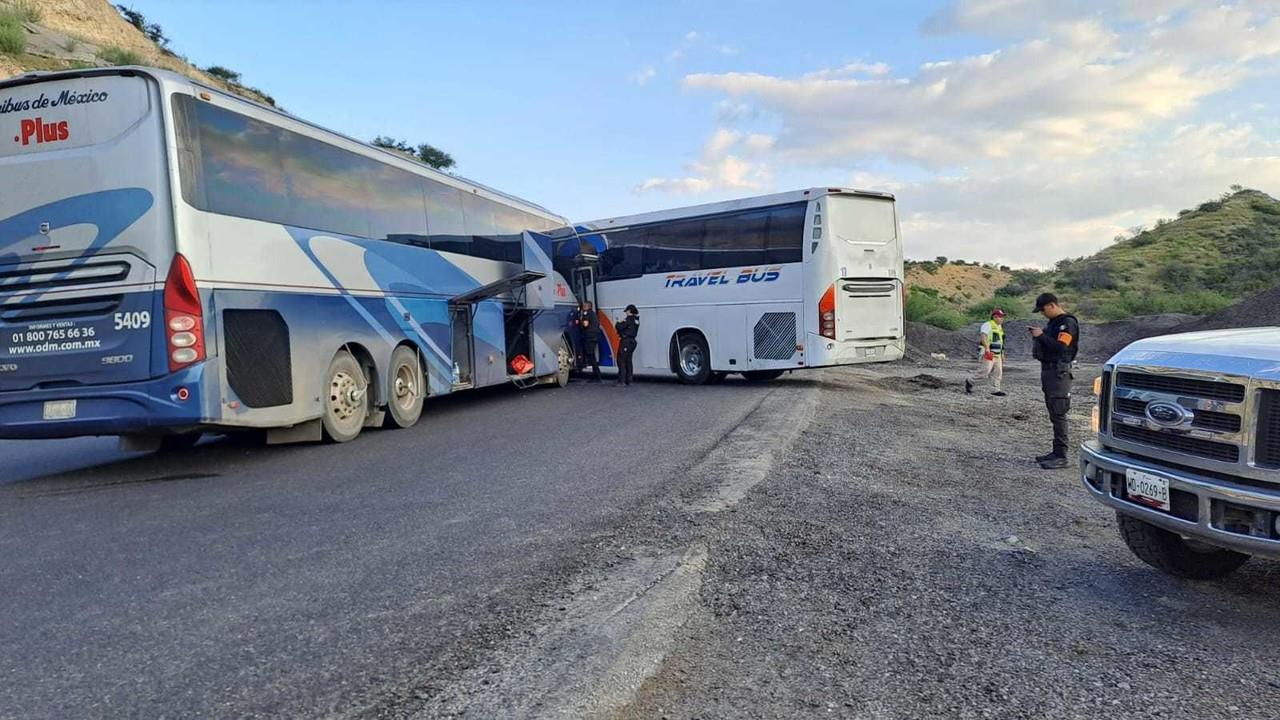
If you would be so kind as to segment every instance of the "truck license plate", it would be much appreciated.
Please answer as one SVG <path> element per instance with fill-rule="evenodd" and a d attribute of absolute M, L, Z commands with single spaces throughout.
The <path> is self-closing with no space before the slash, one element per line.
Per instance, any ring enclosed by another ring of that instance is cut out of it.
<path fill-rule="evenodd" d="M 59 401 L 48 401 L 44 403 L 43 410 L 43 420 L 62 420 L 75 418 L 77 407 L 77 400 L 61 400 Z"/>
<path fill-rule="evenodd" d="M 1168 479 L 1147 472 L 1131 469 L 1126 469 L 1126 487 L 1128 496 L 1134 501 L 1166 511 L 1170 510 L 1170 495 Z"/>

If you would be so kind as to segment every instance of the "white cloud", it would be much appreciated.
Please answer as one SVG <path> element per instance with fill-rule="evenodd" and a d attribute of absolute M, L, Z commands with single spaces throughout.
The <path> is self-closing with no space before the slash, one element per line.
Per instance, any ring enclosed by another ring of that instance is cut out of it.
<path fill-rule="evenodd" d="M 685 41 L 689 43 L 696 41 L 699 37 L 699 32 L 691 30 L 686 33 L 684 37 Z"/>
<path fill-rule="evenodd" d="M 640 188 L 685 192 L 762 187 L 764 177 L 844 170 L 845 177 L 891 184 L 891 179 L 859 174 L 859 167 L 896 167 L 924 179 L 899 186 L 906 239 L 913 256 L 944 255 L 1038 264 L 1096 249 L 1124 227 L 1153 221 L 1218 193 L 1234 182 L 1266 189 L 1280 187 L 1280 150 L 1251 125 L 1205 123 L 1203 115 L 1227 118 L 1251 105 L 1224 92 L 1268 81 L 1280 68 L 1280 0 L 1245 0 L 1221 5 L 1179 0 L 961 0 L 925 23 L 934 32 L 1016 33 L 995 52 L 936 60 L 904 73 L 878 62 L 857 62 L 790 77 L 744 72 L 690 74 L 684 87 L 716 94 L 719 127 L 686 177 L 648 180 Z M 764 121 L 778 129 L 756 146 L 737 127 Z"/>
<path fill-rule="evenodd" d="M 760 162 L 758 158 L 772 149 L 774 141 L 772 137 L 761 134 L 748 134 L 720 127 L 708 140 L 703 148 L 700 160 L 687 166 L 688 176 L 673 178 L 649 178 L 635 187 L 636 192 L 658 191 L 675 194 L 694 194 L 723 189 L 761 192 L 772 184 L 772 172 L 766 163 Z"/>
<path fill-rule="evenodd" d="M 650 65 L 642 68 L 631 76 L 631 81 L 636 84 L 642 86 L 647 84 L 656 77 L 657 73 L 655 66 Z"/>
<path fill-rule="evenodd" d="M 739 49 L 731 45 L 724 44 L 717 46 L 716 51 L 722 55 L 731 56 L 735 56 L 739 54 Z"/>

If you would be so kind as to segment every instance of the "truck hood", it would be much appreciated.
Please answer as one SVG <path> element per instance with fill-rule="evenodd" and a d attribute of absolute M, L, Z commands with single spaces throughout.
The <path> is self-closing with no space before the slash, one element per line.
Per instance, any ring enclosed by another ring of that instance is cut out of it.
<path fill-rule="evenodd" d="M 1131 343 L 1111 359 L 1110 364 L 1159 366 L 1214 371 L 1226 374 L 1275 379 L 1280 379 L 1280 327 L 1264 327 L 1196 332 L 1154 337 Z"/>

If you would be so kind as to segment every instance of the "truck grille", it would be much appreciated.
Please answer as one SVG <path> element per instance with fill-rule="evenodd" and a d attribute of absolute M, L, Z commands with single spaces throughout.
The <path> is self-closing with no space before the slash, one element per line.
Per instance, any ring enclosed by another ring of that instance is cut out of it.
<path fill-rule="evenodd" d="M 1202 410 L 1195 410 L 1192 427 L 1218 432 L 1235 433 L 1240 431 L 1242 426 L 1241 416 L 1233 414 Z M 1145 417 L 1148 401 L 1129 398 L 1115 398 L 1114 407 L 1117 412 L 1138 417 Z"/>
<path fill-rule="evenodd" d="M 1217 405 L 1215 411 L 1204 408 L 1206 400 L 1215 403 L 1244 403 L 1247 387 L 1242 383 L 1173 376 L 1122 369 L 1115 374 L 1112 408 L 1111 434 L 1118 439 L 1180 454 L 1222 463 L 1238 463 L 1241 458 L 1244 407 L 1234 408 Z M 1150 422 L 1146 415 L 1149 404 L 1158 401 L 1179 404 L 1193 412 L 1189 426 L 1173 428 L 1160 427 Z M 1210 433 L 1222 434 L 1222 437 L 1204 437 Z"/>
<path fill-rule="evenodd" d="M 1116 383 L 1117 387 L 1145 390 L 1188 397 L 1192 397 L 1231 402 L 1243 402 L 1245 395 L 1245 386 L 1238 384 L 1132 372 L 1119 372 Z"/>
<path fill-rule="evenodd" d="M 1115 424 L 1113 431 L 1114 436 L 1120 439 L 1160 448 L 1176 452 L 1228 463 L 1236 463 L 1239 459 L 1239 447 L 1233 444 L 1211 441 L 1168 432 L 1155 431 L 1127 425 Z"/>
<path fill-rule="evenodd" d="M 1260 392 L 1259 408 L 1256 432 L 1256 452 L 1255 461 L 1258 465 L 1270 468 L 1280 468 L 1280 390 L 1267 389 Z"/>

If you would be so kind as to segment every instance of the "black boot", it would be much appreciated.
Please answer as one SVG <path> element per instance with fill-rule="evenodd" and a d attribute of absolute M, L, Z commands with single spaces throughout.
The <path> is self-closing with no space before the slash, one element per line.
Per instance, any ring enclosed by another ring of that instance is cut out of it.
<path fill-rule="evenodd" d="M 1040 467 L 1044 469 L 1063 469 L 1069 467 L 1070 464 L 1068 460 L 1065 456 L 1055 456 L 1050 459 L 1040 463 Z"/>
<path fill-rule="evenodd" d="M 1059 457 L 1062 457 L 1056 452 L 1052 452 L 1036 457 L 1035 460 L 1038 463 L 1044 463 Z"/>

